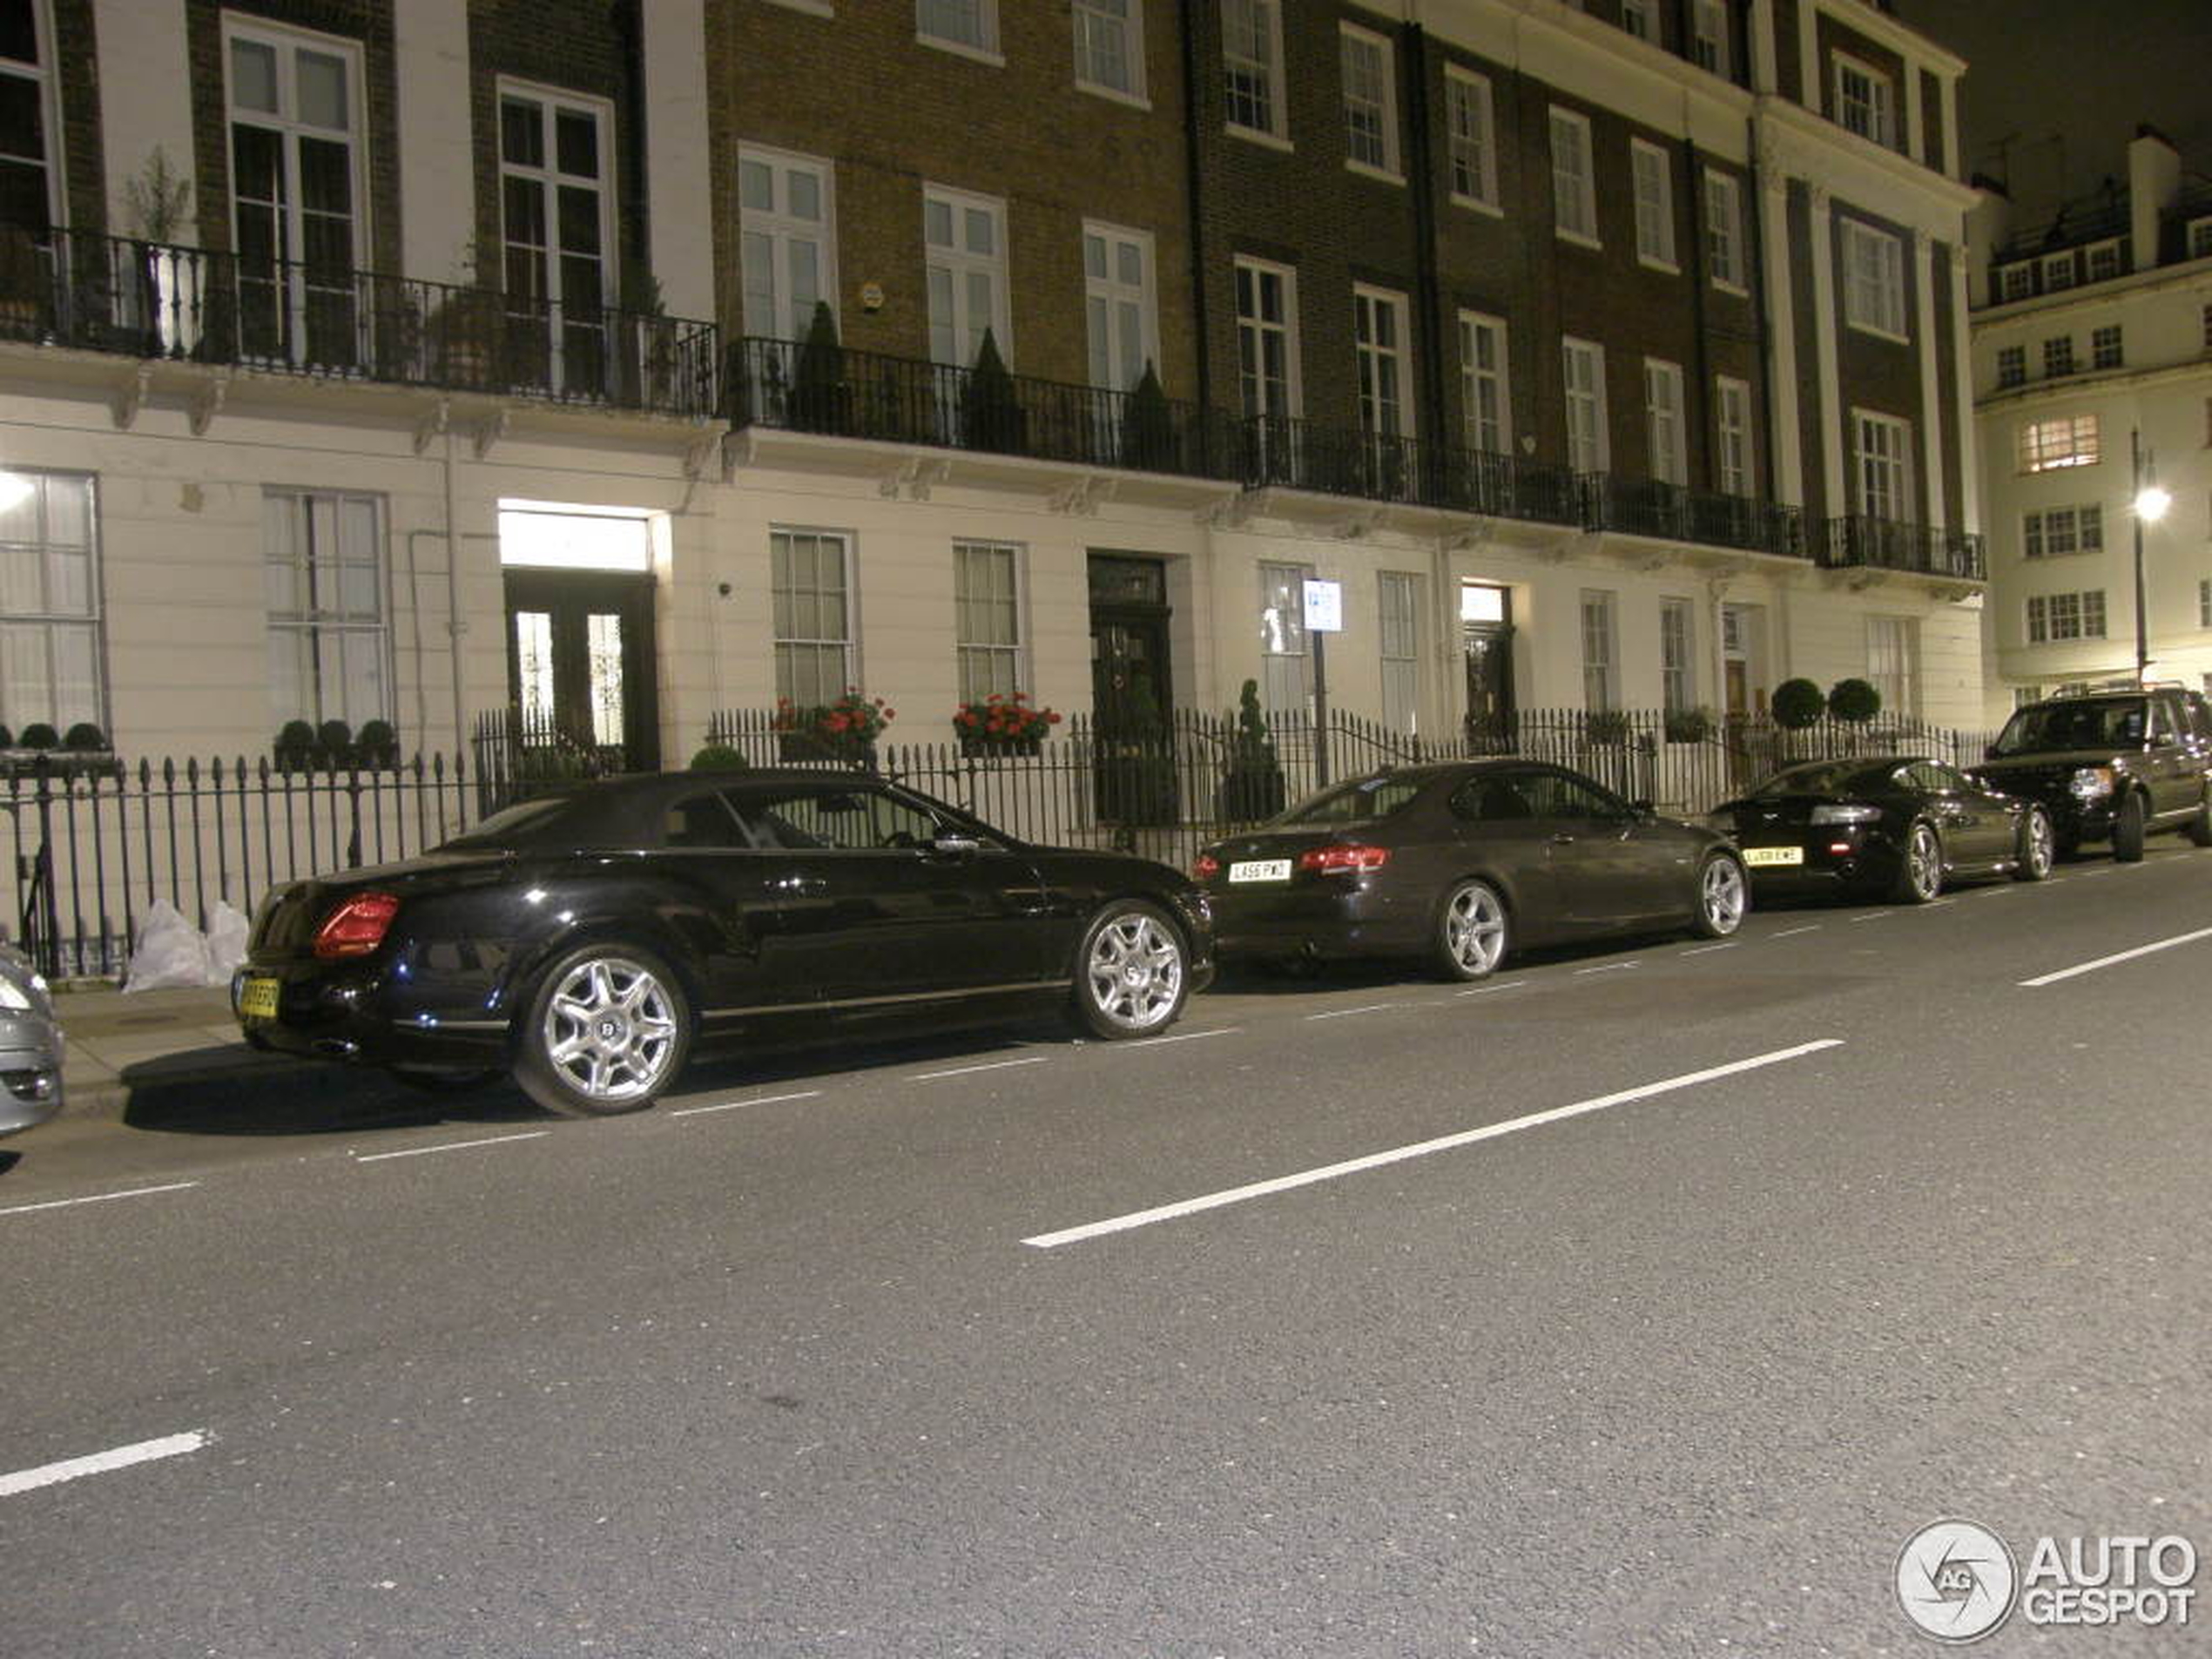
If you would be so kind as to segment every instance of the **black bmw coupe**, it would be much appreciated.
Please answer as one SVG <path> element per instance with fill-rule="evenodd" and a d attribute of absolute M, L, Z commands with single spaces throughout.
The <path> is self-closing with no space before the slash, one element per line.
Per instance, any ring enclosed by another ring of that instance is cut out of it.
<path fill-rule="evenodd" d="M 2052 820 L 2041 804 L 1993 792 L 1952 767 L 1924 757 L 1891 755 L 1810 762 L 1784 770 L 1710 815 L 1711 826 L 1736 839 L 1757 889 L 1834 887 L 1909 903 L 1926 903 L 1955 878 L 2008 874 L 2033 882 L 2048 876 L 2056 846 Z"/>
<path fill-rule="evenodd" d="M 1473 980 L 1492 973 L 1515 946 L 1564 943 L 1621 933 L 1683 927 L 1717 938 L 1737 931 L 1747 909 L 1748 883 L 1734 851 L 1721 836 L 1622 800 L 1580 772 L 1527 760 L 1499 759 L 1412 766 L 1371 773 L 1311 797 L 1258 828 L 1210 845 L 1200 853 L 1195 871 L 1212 898 L 1218 948 L 1224 959 L 1394 957 L 1424 959 L 1447 979 Z"/>
<path fill-rule="evenodd" d="M 457 1084 L 509 1071 L 542 1106 L 566 1115 L 608 1115 L 645 1108 L 669 1087 L 696 1043 L 817 1038 L 899 1020 L 943 1024 L 1065 1007 L 1085 1032 L 1107 1039 L 1159 1034 L 1211 975 L 1211 929 L 1204 895 L 1177 870 L 1123 854 L 1032 847 L 927 796 L 860 774 L 794 770 L 647 776 L 574 786 L 511 806 L 435 850 L 401 863 L 320 877 L 273 890 L 260 907 L 232 1001 L 247 1038 L 255 1045 L 381 1066 L 427 1088 Z"/>

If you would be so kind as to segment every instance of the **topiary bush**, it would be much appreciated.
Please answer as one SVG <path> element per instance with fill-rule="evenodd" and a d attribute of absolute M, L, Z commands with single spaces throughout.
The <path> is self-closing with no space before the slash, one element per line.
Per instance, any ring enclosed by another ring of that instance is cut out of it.
<path fill-rule="evenodd" d="M 1773 693 L 1770 707 L 1774 721 L 1787 729 L 1802 730 L 1817 723 L 1827 708 L 1827 699 L 1817 685 L 1808 678 L 1794 678 L 1780 684 Z"/>
<path fill-rule="evenodd" d="M 62 746 L 71 751 L 90 752 L 105 750 L 107 746 L 107 739 L 98 725 L 91 722 L 78 722 L 70 727 L 64 738 Z"/>
<path fill-rule="evenodd" d="M 709 772 L 732 772 L 747 770 L 750 764 L 740 752 L 727 744 L 711 742 L 696 751 L 688 765 L 690 770 Z"/>
<path fill-rule="evenodd" d="M 395 729 L 390 722 L 378 718 L 365 722 L 355 737 L 355 745 L 364 764 L 388 766 L 397 763 L 399 745 Z"/>
<path fill-rule="evenodd" d="M 341 761 L 348 756 L 353 742 L 353 733 L 347 722 L 334 718 L 323 722 L 316 730 L 316 744 L 334 761 Z"/>
<path fill-rule="evenodd" d="M 1856 725 L 1871 721 L 1879 712 L 1882 706 L 1880 693 L 1869 681 L 1858 678 L 1847 678 L 1838 682 L 1829 691 L 1826 705 L 1828 711 L 1838 720 Z"/>
<path fill-rule="evenodd" d="M 53 725 L 44 722 L 37 722 L 26 726 L 21 735 L 20 743 L 24 748 L 43 751 L 54 749 L 59 745 L 59 736 Z"/>
<path fill-rule="evenodd" d="M 1247 678 L 1240 688 L 1237 727 L 1221 791 L 1220 816 L 1228 822 L 1251 822 L 1271 819 L 1285 809 L 1286 780 L 1258 699 L 1257 679 Z"/>

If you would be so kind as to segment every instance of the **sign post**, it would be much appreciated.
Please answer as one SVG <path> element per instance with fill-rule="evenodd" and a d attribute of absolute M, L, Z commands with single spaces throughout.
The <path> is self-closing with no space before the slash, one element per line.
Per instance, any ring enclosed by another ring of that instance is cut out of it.
<path fill-rule="evenodd" d="M 1326 788 L 1331 781 L 1328 746 L 1325 639 L 1329 634 L 1342 631 L 1340 583 L 1307 578 L 1302 585 L 1305 626 L 1312 645 L 1313 672 L 1313 720 L 1312 745 L 1316 788 Z"/>

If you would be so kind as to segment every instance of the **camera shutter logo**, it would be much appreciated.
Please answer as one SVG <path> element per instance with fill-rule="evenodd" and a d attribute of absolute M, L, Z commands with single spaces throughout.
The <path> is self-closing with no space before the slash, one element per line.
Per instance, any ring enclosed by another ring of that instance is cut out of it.
<path fill-rule="evenodd" d="M 1896 1562 L 1894 1589 L 1900 1608 L 1920 1631 L 1946 1643 L 1966 1643 L 1989 1635 L 2004 1622 L 2014 1607 L 2019 1581 L 2018 1564 L 2010 1548 L 1995 1533 L 1970 1521 L 1946 1518 L 1923 1527 L 1907 1540 Z"/>

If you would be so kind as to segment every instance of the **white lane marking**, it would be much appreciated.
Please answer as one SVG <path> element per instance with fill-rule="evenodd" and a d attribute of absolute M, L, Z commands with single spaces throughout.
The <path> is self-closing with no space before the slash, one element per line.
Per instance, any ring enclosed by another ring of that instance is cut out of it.
<path fill-rule="evenodd" d="M 1640 961 L 1606 964 L 1575 970 L 1575 977 L 1583 975 L 1640 968 L 1642 964 Z"/>
<path fill-rule="evenodd" d="M 996 1069 L 1043 1063 L 1050 1057 L 1046 1055 L 1036 1055 L 994 1062 L 983 1063 L 917 1075 L 914 1081 L 923 1081 L 962 1076 Z"/>
<path fill-rule="evenodd" d="M 1386 1002 L 1381 1004 L 1367 1005 L 1314 1014 L 1303 1016 L 1307 1021 L 1325 1020 L 1394 1008 L 1406 1005 L 1397 1002 Z"/>
<path fill-rule="evenodd" d="M 1244 1028 L 1230 1027 L 1206 1029 L 1130 1042 L 1121 1045 L 1126 1049 L 1136 1049 L 1207 1038 L 1239 1032 Z"/>
<path fill-rule="evenodd" d="M 550 1135 L 550 1130 L 538 1130 L 439 1144 L 370 1155 L 354 1154 L 355 1163 L 364 1163 L 408 1157 L 539 1138 Z"/>
<path fill-rule="evenodd" d="M 206 1430 L 195 1430 L 0 1475 L 0 1498 L 138 1464 L 197 1452 L 213 1439 Z"/>
<path fill-rule="evenodd" d="M 1925 911 L 1953 904 L 1957 901 L 1954 897 L 1940 897 L 1929 900 L 1919 908 Z"/>
<path fill-rule="evenodd" d="M 1491 994 L 1525 986 L 1528 981 L 1516 981 L 1498 984 L 1487 985 L 1456 993 L 1455 996 L 1463 997 Z"/>
<path fill-rule="evenodd" d="M 1741 941 L 1728 941 L 1723 943 L 1712 944 L 1684 950 L 1677 954 L 1683 956 L 1689 956 L 1716 951 L 1736 948 Z"/>
<path fill-rule="evenodd" d="M 1892 911 L 1880 911 L 1862 914 L 1847 918 L 1850 921 L 1855 923 L 1885 919 L 1897 913 Z"/>
<path fill-rule="evenodd" d="M 822 1090 L 809 1090 L 797 1093 L 729 1102 L 671 1111 L 666 1115 L 672 1118 L 680 1118 L 691 1116 L 725 1112 L 734 1109 L 819 1097 Z"/>
<path fill-rule="evenodd" d="M 2107 867 L 2082 873 L 2083 879 L 2094 879 L 2110 875 L 2114 873 L 2114 867 Z"/>
<path fill-rule="evenodd" d="M 1820 930 L 1822 924 L 1811 924 L 1777 932 L 1769 937 L 1775 939 L 1785 938 L 1793 935 Z"/>
<path fill-rule="evenodd" d="M 2085 962 L 2034 978 L 2017 982 L 2020 988 L 2038 988 L 2107 967 L 2212 936 L 2212 927 L 2203 928 Z"/>
<path fill-rule="evenodd" d="M 201 1184 L 192 1181 L 96 1195 L 86 1197 L 23 1204 L 0 1210 L 0 1215 L 19 1214 L 185 1190 L 196 1187 Z"/>
<path fill-rule="evenodd" d="M 1778 1064 L 1843 1044 L 1840 1039 L 1821 1039 L 1473 1130 L 1276 1178 L 1023 1239 L 1025 1245 L 1049 1249 L 1202 1212 L 1488 1140 L 1581 1115 L 1662 1095 L 1747 1071 Z"/>

